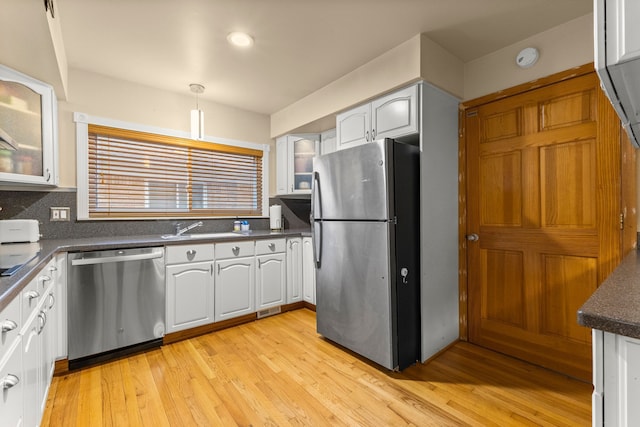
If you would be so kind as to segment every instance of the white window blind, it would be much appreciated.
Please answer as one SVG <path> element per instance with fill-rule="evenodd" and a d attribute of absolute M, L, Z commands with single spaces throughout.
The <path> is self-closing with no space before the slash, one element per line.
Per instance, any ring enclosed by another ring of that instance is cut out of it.
<path fill-rule="evenodd" d="M 248 148 L 225 145 L 95 125 L 88 125 L 88 204 L 90 218 L 205 216 L 243 216 L 262 215 L 262 151 Z"/>

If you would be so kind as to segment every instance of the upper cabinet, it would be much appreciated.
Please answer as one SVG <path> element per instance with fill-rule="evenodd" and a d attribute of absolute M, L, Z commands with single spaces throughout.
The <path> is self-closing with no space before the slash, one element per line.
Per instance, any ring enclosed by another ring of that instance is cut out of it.
<path fill-rule="evenodd" d="M 313 168 L 313 158 L 319 153 L 319 146 L 320 134 L 302 134 L 298 135 L 287 135 L 276 139 L 277 161 L 277 194 L 309 194 L 311 191 Z"/>
<path fill-rule="evenodd" d="M 44 83 L 6 67 L 0 65 L 0 184 L 57 185 L 58 181 L 57 162 L 57 101 L 52 87 Z"/>
<path fill-rule="evenodd" d="M 621 0 L 598 0 L 594 3 L 595 35 L 595 67 L 603 87 L 631 140 L 636 147 L 640 147 L 640 93 L 638 89 L 640 82 L 640 27 L 635 23 L 640 13 L 640 2 Z"/>
<path fill-rule="evenodd" d="M 379 98 L 371 102 L 354 108 L 337 115 L 336 123 L 337 127 L 337 149 L 345 149 L 368 142 L 389 137 L 394 138 L 419 133 L 418 106 L 418 85 L 414 85 Z"/>

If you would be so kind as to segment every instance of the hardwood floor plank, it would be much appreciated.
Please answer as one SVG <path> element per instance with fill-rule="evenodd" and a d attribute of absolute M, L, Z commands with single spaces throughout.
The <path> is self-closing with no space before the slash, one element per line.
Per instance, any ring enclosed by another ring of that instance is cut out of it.
<path fill-rule="evenodd" d="M 577 426 L 590 424 L 590 385 L 465 342 L 458 342 L 429 363 L 412 366 L 401 372 L 390 372 L 320 337 L 315 331 L 315 313 L 306 309 L 300 309 L 167 345 L 154 350 L 54 378 L 42 425 L 59 426 L 259 426 L 508 426 Z"/>

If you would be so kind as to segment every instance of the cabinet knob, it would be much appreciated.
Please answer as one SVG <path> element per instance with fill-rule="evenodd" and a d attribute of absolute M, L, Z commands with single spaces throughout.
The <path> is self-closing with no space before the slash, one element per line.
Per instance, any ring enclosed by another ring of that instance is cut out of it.
<path fill-rule="evenodd" d="M 0 385 L 3 390 L 7 390 L 15 386 L 19 383 L 19 378 L 16 376 L 12 374 L 8 374 L 0 380 Z"/>

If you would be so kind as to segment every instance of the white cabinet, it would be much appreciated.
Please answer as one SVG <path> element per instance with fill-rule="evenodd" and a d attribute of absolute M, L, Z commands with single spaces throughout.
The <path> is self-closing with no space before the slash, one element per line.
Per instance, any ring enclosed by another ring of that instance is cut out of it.
<path fill-rule="evenodd" d="M 46 404 L 47 395 L 53 372 L 53 367 L 55 362 L 57 333 L 56 328 L 56 305 L 54 276 L 51 276 L 51 272 L 55 272 L 55 258 L 29 283 L 21 293 L 23 326 L 21 330 L 22 356 L 23 402 L 23 421 L 25 426 L 34 426 L 39 424 Z M 29 307 L 36 301 L 35 307 Z"/>
<path fill-rule="evenodd" d="M 215 320 L 220 321 L 255 312 L 255 264 L 254 241 L 239 241 L 237 242 L 215 244 Z"/>
<path fill-rule="evenodd" d="M 640 17 L 640 3 L 636 1 L 620 0 L 598 0 L 597 4 L 598 20 L 598 25 L 602 26 L 606 31 L 606 37 L 602 34 L 606 41 L 606 48 L 596 43 L 596 49 L 604 49 L 606 53 L 606 60 L 608 64 L 616 64 L 634 59 L 640 57 L 640 29 L 636 23 L 638 15 Z"/>
<path fill-rule="evenodd" d="M 24 378 L 22 366 L 22 351 L 20 330 L 22 325 L 20 315 L 20 298 L 15 298 L 0 314 L 0 414 L 2 414 L 2 425 L 13 426 L 23 425 L 23 396 Z"/>
<path fill-rule="evenodd" d="M 203 244 L 201 245 L 185 245 L 167 246 L 166 251 L 166 314 L 167 334 L 214 322 L 214 278 L 213 274 L 214 262 L 214 244 Z"/>
<path fill-rule="evenodd" d="M 67 358 L 67 308 L 66 304 L 67 298 L 67 284 L 66 279 L 67 257 L 67 253 L 60 253 L 55 256 L 54 270 L 51 273 L 54 278 L 55 294 L 55 301 L 56 307 L 55 311 L 56 323 L 56 351 L 55 358 L 59 360 Z"/>
<path fill-rule="evenodd" d="M 15 427 L 28 425 L 23 421 L 23 414 L 24 410 L 23 405 L 24 399 L 23 395 L 24 383 L 24 378 L 22 364 L 22 356 L 21 337 L 19 334 L 16 339 L 12 341 L 6 352 L 0 354 L 0 403 L 1 425 L 6 426 Z"/>
<path fill-rule="evenodd" d="M 595 330 L 593 331 L 594 365 L 593 373 L 594 377 L 593 409 L 592 413 L 594 426 L 635 426 L 640 425 L 640 407 L 638 403 L 640 399 L 640 339 Z"/>
<path fill-rule="evenodd" d="M 57 296 L 57 285 L 55 281 L 55 274 L 57 270 L 54 258 L 43 271 L 39 278 L 43 285 L 48 283 L 48 287 L 44 291 L 41 305 L 39 315 L 43 316 L 43 324 L 40 331 L 41 339 L 41 351 L 39 375 L 39 384 L 40 410 L 43 414 L 45 407 L 49 388 L 55 367 L 55 362 L 57 354 L 57 340 L 59 300 Z"/>
<path fill-rule="evenodd" d="M 288 158 L 289 155 L 287 137 L 283 136 L 276 139 L 276 178 L 277 186 L 276 190 L 277 194 L 288 194 L 289 190 L 289 163 Z"/>
<path fill-rule="evenodd" d="M 12 183 L 35 185 L 58 185 L 57 160 L 57 101 L 53 88 L 49 85 L 6 67 L 0 65 L 0 93 L 12 94 L 10 96 L 0 97 L 0 115 L 3 119 L 0 129 L 0 184 Z"/>
<path fill-rule="evenodd" d="M 298 135 L 287 135 L 277 138 L 276 142 L 277 176 L 277 194 L 307 194 L 311 191 L 313 168 L 313 159 L 318 152 L 320 136 L 319 134 L 302 134 Z"/>
<path fill-rule="evenodd" d="M 286 281 L 287 293 L 287 303 L 292 303 L 302 301 L 302 249 L 302 238 L 298 237 L 287 239 L 287 250 L 286 254 L 287 266 L 287 277 Z"/>
<path fill-rule="evenodd" d="M 43 322 L 42 314 L 38 310 L 29 318 L 22 331 L 22 336 L 23 390 L 24 426 L 35 426 L 39 424 L 41 416 L 39 390 L 40 386 L 39 375 L 41 355 L 41 350 L 40 329 Z"/>
<path fill-rule="evenodd" d="M 397 138 L 419 132 L 418 85 L 414 85 L 379 98 L 371 102 L 354 108 L 337 115 L 336 121 L 337 137 L 337 149 L 345 149 L 372 141 L 385 138 Z"/>
<path fill-rule="evenodd" d="M 315 266 L 313 250 L 313 243 L 311 237 L 302 237 L 302 276 L 303 300 L 307 302 L 315 305 L 316 301 L 315 276 Z"/>
<path fill-rule="evenodd" d="M 286 244 L 285 239 L 256 240 L 256 262 L 257 266 L 256 273 L 256 311 L 258 311 L 285 304 L 286 300 L 286 259 L 285 250 Z"/>

